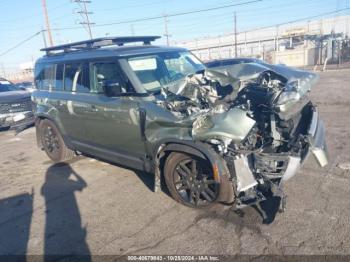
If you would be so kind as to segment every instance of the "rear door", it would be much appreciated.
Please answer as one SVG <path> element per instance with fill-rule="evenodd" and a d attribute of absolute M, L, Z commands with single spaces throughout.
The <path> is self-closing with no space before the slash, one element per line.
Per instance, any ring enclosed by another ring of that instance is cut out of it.
<path fill-rule="evenodd" d="M 58 64 L 56 72 L 56 82 L 54 95 L 51 96 L 51 103 L 58 109 L 59 119 L 64 129 L 66 135 L 73 141 L 83 141 L 87 140 L 87 135 L 85 125 L 84 117 L 88 108 L 88 103 L 85 94 L 88 94 L 90 90 L 89 86 L 88 75 L 89 73 L 87 64 L 83 62 L 75 62 L 73 63 Z"/>

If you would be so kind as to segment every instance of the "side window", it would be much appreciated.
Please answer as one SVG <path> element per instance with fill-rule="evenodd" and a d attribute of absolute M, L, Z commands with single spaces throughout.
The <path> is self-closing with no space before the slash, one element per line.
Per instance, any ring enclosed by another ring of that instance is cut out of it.
<path fill-rule="evenodd" d="M 46 65 L 44 71 L 44 75 L 42 83 L 42 89 L 47 90 L 52 90 L 53 86 L 54 88 L 55 81 L 55 77 L 56 65 L 52 64 L 50 65 Z"/>
<path fill-rule="evenodd" d="M 59 64 L 57 65 L 56 66 L 56 73 L 54 89 L 58 91 L 63 91 L 63 80 L 64 66 L 63 64 Z"/>
<path fill-rule="evenodd" d="M 99 62 L 90 64 L 90 78 L 91 92 L 98 93 L 103 93 L 103 85 L 107 84 L 117 84 L 120 86 L 120 90 L 122 94 L 135 93 L 133 86 L 130 82 L 122 73 L 117 62 Z"/>
<path fill-rule="evenodd" d="M 76 63 L 72 64 L 67 64 L 65 65 L 64 74 L 64 88 L 66 91 L 81 92 L 88 92 L 90 91 L 88 82 L 86 80 L 88 73 L 86 66 L 85 67 L 83 63 Z"/>
<path fill-rule="evenodd" d="M 42 65 L 44 64 L 37 64 L 35 70 L 35 83 L 37 88 L 41 90 L 50 90 L 54 87 L 55 83 L 55 81 L 56 65 L 52 64 Z"/>
<path fill-rule="evenodd" d="M 44 74 L 44 68 L 45 68 L 43 64 L 36 64 L 35 67 L 35 73 L 34 71 L 35 77 L 34 75 L 35 80 L 35 84 L 37 89 L 40 90 L 42 89 L 42 82 Z"/>

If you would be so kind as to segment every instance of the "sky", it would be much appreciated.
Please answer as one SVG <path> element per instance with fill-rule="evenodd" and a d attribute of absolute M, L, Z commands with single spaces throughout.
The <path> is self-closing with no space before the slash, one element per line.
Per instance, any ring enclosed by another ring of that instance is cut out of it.
<path fill-rule="evenodd" d="M 112 0 L 92 0 L 87 5 L 91 22 L 95 23 L 92 28 L 93 37 L 136 35 L 164 35 L 165 28 L 162 16 L 229 5 L 238 4 L 234 6 L 209 11 L 178 16 L 168 16 L 168 31 L 171 35 L 170 43 L 197 38 L 220 35 L 234 31 L 234 11 L 237 15 L 237 28 L 238 32 L 250 29 L 277 24 L 312 16 L 349 7 L 349 0 L 205 0 Z M 18 64 L 23 62 L 34 61 L 44 53 L 38 51 L 44 47 L 42 34 L 38 34 L 28 41 L 4 55 L 3 53 L 45 28 L 44 18 L 41 4 L 41 0 L 0 0 L 0 69 L 11 71 L 18 69 Z M 89 38 L 87 30 L 79 23 L 83 21 L 78 12 L 81 7 L 73 0 L 46 0 L 54 45 L 75 41 L 81 41 Z M 158 16 L 162 18 L 136 22 L 129 21 Z M 156 43 L 165 45 L 165 38 L 163 37 Z M 350 14 L 350 10 L 345 10 L 341 15 Z"/>

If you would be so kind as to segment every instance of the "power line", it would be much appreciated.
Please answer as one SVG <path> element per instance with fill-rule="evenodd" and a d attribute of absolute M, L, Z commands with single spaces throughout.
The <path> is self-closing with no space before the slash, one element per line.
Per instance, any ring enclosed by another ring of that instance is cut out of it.
<path fill-rule="evenodd" d="M 269 25 L 267 26 L 256 28 L 245 30 L 243 30 L 236 33 L 239 34 L 243 34 L 248 32 L 252 32 L 264 29 L 266 29 L 278 26 L 289 24 L 301 21 L 310 20 L 315 19 L 313 18 L 321 17 L 334 14 L 335 13 L 344 12 L 342 11 L 350 10 L 350 8 L 343 8 L 345 9 L 341 9 L 341 10 L 324 13 L 323 13 L 316 15 L 302 18 L 294 20 L 287 21 L 282 23 Z M 216 26 L 216 27 L 220 25 L 221 24 L 227 24 L 227 22 L 223 23 L 218 23 Z M 196 30 L 192 32 L 197 32 L 198 32 L 197 28 Z M 225 35 L 232 35 L 232 33 L 228 34 Z M 186 30 L 188 28 L 190 28 L 186 26 Z M 191 32 L 192 31 L 189 31 L 187 32 Z M 204 28 L 203 28 L 204 30 L 206 29 Z M 192 41 L 190 40 L 189 40 L 187 41 Z M 213 25 L 215 26 L 214 23 Z M 207 37 L 209 37 L 208 35 Z"/>
<path fill-rule="evenodd" d="M 226 25 L 232 23 L 233 23 L 234 19 L 232 17 L 232 11 L 227 11 L 214 15 L 216 16 L 207 16 L 204 18 L 211 21 L 211 23 L 204 28 L 201 28 L 205 30 L 207 29 L 205 28 L 219 27 L 217 26 Z M 183 30 L 184 26 L 187 29 L 192 28 L 196 28 L 196 30 L 201 30 L 200 26 L 202 23 L 202 21 L 198 20 L 191 19 L 191 21 L 186 20 L 182 20 L 178 22 L 176 22 L 176 25 L 171 27 L 172 30 Z M 255 8 L 254 13 L 259 13 L 259 15 L 264 14 L 271 14 L 271 8 L 276 6 L 271 6 L 267 8 L 262 8 L 256 9 Z M 249 15 L 243 15 L 240 13 L 246 13 L 246 11 L 239 11 L 240 15 L 239 20 L 241 21 L 240 24 L 245 24 L 241 22 L 244 21 L 251 20 L 254 15 L 255 14 Z M 264 10 L 264 11 L 265 12 L 261 12 L 261 10 Z M 304 2 L 308 0 L 303 0 Z M 291 5 L 286 5 L 287 7 Z M 309 4 L 313 4 L 315 3 L 311 3 Z M 312 8 L 310 5 L 308 6 Z M 268 9 L 270 10 L 266 10 L 264 9 Z M 233 29 L 232 32 L 234 31 Z"/>
<path fill-rule="evenodd" d="M 240 3 L 226 5 L 209 8 L 203 9 L 194 10 L 190 11 L 180 12 L 169 14 L 166 15 L 167 17 L 171 17 L 187 15 L 197 13 L 207 12 L 210 11 L 222 9 L 230 7 L 240 6 L 254 3 L 263 1 L 261 0 L 250 0 L 252 1 L 248 1 Z M 135 22 L 140 22 L 150 20 L 159 19 L 163 19 L 165 15 L 163 15 L 158 16 L 150 17 L 138 19 L 126 21 L 116 22 L 112 23 L 108 23 L 96 25 L 96 27 L 99 26 L 105 26 L 121 24 Z"/>
<path fill-rule="evenodd" d="M 316 15 L 302 18 L 288 21 L 286 22 L 279 23 L 272 25 L 261 27 L 259 27 L 254 29 L 246 30 L 238 33 L 250 32 L 254 31 L 268 28 L 276 26 L 279 26 L 292 23 L 298 22 L 310 19 L 321 17 L 325 16 L 330 15 L 341 12 L 348 10 L 350 10 L 350 8 L 346 8 L 338 10 L 323 13 Z"/>
<path fill-rule="evenodd" d="M 42 13 L 40 12 L 34 12 L 30 15 L 26 16 L 20 16 L 16 18 L 13 18 L 9 20 L 1 20 L 0 23 L 10 23 L 17 22 L 19 20 L 27 20 L 31 19 L 36 16 Z M 59 9 L 62 7 L 66 6 L 71 3 L 64 3 L 51 8 L 48 8 L 48 11 L 51 11 Z"/>
<path fill-rule="evenodd" d="M 83 19 L 83 21 L 79 23 L 85 27 L 86 25 L 86 28 L 89 34 L 90 39 L 92 39 L 92 33 L 91 26 L 95 24 L 91 22 L 90 23 L 89 15 L 94 13 L 90 12 L 88 12 L 86 4 L 89 3 L 91 3 L 91 1 L 87 0 L 74 0 L 81 8 L 81 10 L 76 13 L 80 14 Z"/>
<path fill-rule="evenodd" d="M 42 33 L 42 31 L 39 31 L 29 37 L 23 40 L 14 46 L 10 48 L 2 53 L 0 53 L 0 56 L 3 56 L 15 49 L 27 42 L 29 41 L 38 35 Z"/>
<path fill-rule="evenodd" d="M 133 8 L 139 8 L 145 6 L 151 6 L 160 4 L 164 4 L 164 0 L 162 1 L 153 2 L 142 4 L 131 5 L 125 6 L 119 6 L 116 8 L 100 9 L 94 10 L 97 12 L 103 12 L 107 11 L 107 12 L 116 10 L 120 11 L 121 10 Z"/>
<path fill-rule="evenodd" d="M 230 7 L 240 6 L 254 3 L 263 1 L 261 0 L 250 0 L 252 1 L 248 1 L 240 3 L 226 5 L 203 9 L 194 10 L 190 11 L 173 13 L 165 15 L 168 17 L 171 17 L 187 15 L 197 13 L 205 12 L 222 9 Z M 148 21 L 151 20 L 164 19 L 164 15 L 157 15 L 159 16 L 148 17 L 130 20 L 126 20 L 117 22 L 106 23 L 102 24 L 94 25 L 94 27 L 102 27 L 114 25 L 124 24 L 128 24 L 138 22 Z M 51 30 L 66 30 L 77 29 L 81 27 L 67 27 L 65 28 L 56 28 Z"/>

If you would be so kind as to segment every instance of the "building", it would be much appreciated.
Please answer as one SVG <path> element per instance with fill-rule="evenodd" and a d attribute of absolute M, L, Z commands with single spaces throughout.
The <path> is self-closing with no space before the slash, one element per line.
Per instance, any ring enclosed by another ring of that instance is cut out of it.
<path fill-rule="evenodd" d="M 310 65 L 321 64 L 325 62 L 338 61 L 338 56 L 341 54 L 340 49 L 342 45 L 342 41 L 350 34 L 350 16 L 346 15 L 312 21 L 301 22 L 297 22 L 269 27 L 259 28 L 237 33 L 237 57 L 257 57 L 275 63 L 281 63 L 293 66 L 306 66 Z M 175 45 L 188 48 L 204 61 L 216 59 L 229 58 L 235 57 L 235 37 L 234 33 L 230 33 L 213 37 L 209 37 L 179 42 L 175 42 Z"/>

